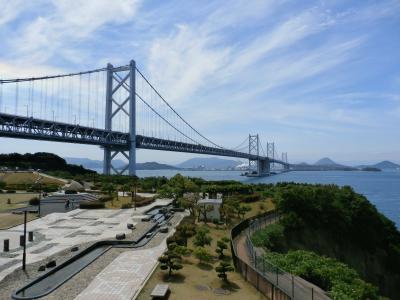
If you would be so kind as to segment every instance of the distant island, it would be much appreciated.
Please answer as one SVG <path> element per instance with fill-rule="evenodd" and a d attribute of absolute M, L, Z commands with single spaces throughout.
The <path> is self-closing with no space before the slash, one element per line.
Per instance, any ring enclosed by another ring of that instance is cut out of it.
<path fill-rule="evenodd" d="M 370 171 L 378 172 L 384 170 L 400 170 L 400 165 L 394 163 L 386 160 L 372 165 L 363 165 L 352 167 L 354 166 L 348 166 L 337 163 L 328 157 L 324 157 L 313 164 L 304 163 L 296 164 L 291 164 L 292 170 L 301 171 L 331 171 L 335 170 L 340 171 Z"/>

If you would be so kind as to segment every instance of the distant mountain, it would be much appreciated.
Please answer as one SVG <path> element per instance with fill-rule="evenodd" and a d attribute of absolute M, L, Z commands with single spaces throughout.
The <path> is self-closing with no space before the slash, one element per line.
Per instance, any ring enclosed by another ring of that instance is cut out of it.
<path fill-rule="evenodd" d="M 79 165 L 81 165 L 88 169 L 97 170 L 102 169 L 103 165 L 103 161 L 99 160 L 94 160 L 86 158 L 80 158 L 66 157 L 65 160 L 69 163 Z M 174 169 L 178 169 L 178 168 L 170 165 L 157 163 L 158 162 L 146 162 L 144 163 L 137 163 L 136 166 L 137 170 L 153 170 Z M 122 160 L 113 160 L 113 164 L 116 169 L 120 169 L 124 167 L 125 167 L 126 163 Z"/>
<path fill-rule="evenodd" d="M 146 162 L 144 163 L 137 163 L 136 166 L 137 170 L 165 170 L 163 169 L 170 170 L 175 170 L 180 168 L 165 164 L 161 164 L 156 162 Z"/>
<path fill-rule="evenodd" d="M 97 170 L 103 168 L 103 161 L 99 160 L 94 160 L 86 158 L 85 158 L 65 157 L 64 158 L 68 163 L 77 165 L 81 165 L 86 168 L 94 170 Z M 113 166 L 118 169 L 123 167 L 127 164 L 123 161 L 118 159 L 114 160 L 113 161 Z"/>
<path fill-rule="evenodd" d="M 293 170 L 302 171 L 331 171 L 335 170 L 340 171 L 338 170 L 345 171 L 350 171 L 359 170 L 356 168 L 347 166 L 339 164 L 327 157 L 324 157 L 313 164 L 311 165 L 303 162 L 298 164 L 293 164 L 292 167 Z"/>
<path fill-rule="evenodd" d="M 400 165 L 386 160 L 371 166 L 373 167 L 381 169 L 400 169 Z"/>
<path fill-rule="evenodd" d="M 242 162 L 237 160 L 222 159 L 220 158 L 214 157 L 211 157 L 207 158 L 193 158 L 185 161 L 177 165 L 177 167 L 187 169 L 221 169 L 219 170 L 233 169 L 238 166 L 242 164 Z"/>
<path fill-rule="evenodd" d="M 314 163 L 314 165 L 319 166 L 336 166 L 340 164 L 338 164 L 329 158 L 327 157 L 325 157 L 321 159 Z"/>

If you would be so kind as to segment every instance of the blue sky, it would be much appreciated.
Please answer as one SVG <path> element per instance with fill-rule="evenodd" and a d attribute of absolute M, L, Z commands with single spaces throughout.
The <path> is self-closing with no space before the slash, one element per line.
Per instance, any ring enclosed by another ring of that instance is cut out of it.
<path fill-rule="evenodd" d="M 275 141 L 279 151 L 287 151 L 291 161 L 314 161 L 325 155 L 343 163 L 371 162 L 388 159 L 400 162 L 400 1 L 206 1 L 141 1 L 137 0 L 35 1 L 0 1 L 0 77 L 28 76 L 85 70 L 105 66 L 108 61 L 115 65 L 126 64 L 133 59 L 170 103 L 198 129 L 217 143 L 227 146 L 235 146 L 250 133 L 259 133 L 263 140 Z M 0 139 L 0 152 L 52 151 L 63 156 L 102 158 L 102 151 L 97 147 L 4 139 Z M 193 155 L 140 150 L 138 154 L 139 161 L 179 162 Z"/>

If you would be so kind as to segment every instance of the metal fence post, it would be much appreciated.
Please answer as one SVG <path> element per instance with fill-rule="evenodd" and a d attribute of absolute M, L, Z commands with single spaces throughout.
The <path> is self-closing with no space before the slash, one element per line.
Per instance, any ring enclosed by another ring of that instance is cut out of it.
<path fill-rule="evenodd" d="M 292 274 L 291 278 L 292 276 L 292 299 L 294 299 L 294 277 Z"/>

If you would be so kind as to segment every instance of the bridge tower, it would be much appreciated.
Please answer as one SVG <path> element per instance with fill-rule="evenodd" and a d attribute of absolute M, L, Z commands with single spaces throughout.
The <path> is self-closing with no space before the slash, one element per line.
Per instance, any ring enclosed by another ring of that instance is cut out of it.
<path fill-rule="evenodd" d="M 136 175 L 136 76 L 136 64 L 133 59 L 127 67 L 114 68 L 112 64 L 107 65 L 106 101 L 105 116 L 105 128 L 108 132 L 113 130 L 113 120 L 120 114 L 126 114 L 129 119 L 129 143 L 128 147 L 123 148 L 104 146 L 104 152 L 103 173 L 109 175 L 112 169 L 116 174 L 121 174 L 127 170 L 130 176 Z M 127 158 L 128 163 L 122 170 L 117 170 L 112 164 L 112 160 L 120 153 Z M 122 102 L 118 102 L 114 96 L 117 93 L 122 91 L 128 95 Z"/>
<path fill-rule="evenodd" d="M 270 170 L 270 163 L 268 158 L 266 158 L 262 159 L 260 155 L 259 149 L 260 147 L 259 136 L 258 134 L 256 135 L 249 135 L 249 154 L 253 156 L 252 158 L 249 158 L 249 176 L 262 176 L 266 174 L 269 174 Z"/>

